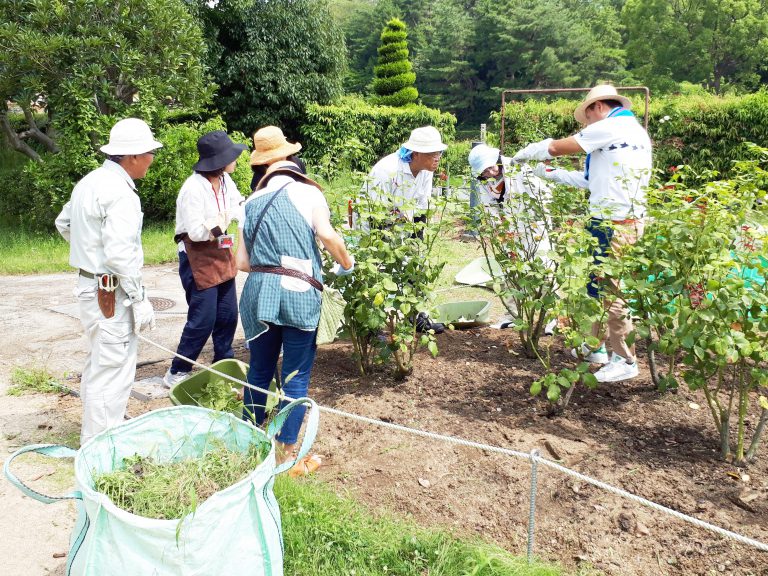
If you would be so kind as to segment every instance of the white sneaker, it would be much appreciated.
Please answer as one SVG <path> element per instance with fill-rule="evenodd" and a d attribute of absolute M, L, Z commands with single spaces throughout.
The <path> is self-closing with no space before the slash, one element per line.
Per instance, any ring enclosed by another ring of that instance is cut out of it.
<path fill-rule="evenodd" d="M 636 361 L 630 363 L 623 357 L 613 352 L 610 363 L 604 366 L 594 374 L 598 382 L 618 382 L 637 377 L 639 373 L 638 367 Z"/>
<path fill-rule="evenodd" d="M 609 358 L 604 343 L 597 350 L 593 350 L 583 342 L 581 346 L 582 354 L 586 362 L 604 364 L 609 364 Z M 579 358 L 576 349 L 571 349 L 571 355 L 575 358 Z"/>
<path fill-rule="evenodd" d="M 163 382 L 164 386 L 168 388 L 172 388 L 182 380 L 189 376 L 190 372 L 183 372 L 171 373 L 170 367 L 163 377 Z"/>
<path fill-rule="evenodd" d="M 555 318 L 551 320 L 546 324 L 544 331 L 545 336 L 550 336 L 554 335 L 555 329 L 557 328 L 558 324 L 558 320 L 559 319 Z"/>

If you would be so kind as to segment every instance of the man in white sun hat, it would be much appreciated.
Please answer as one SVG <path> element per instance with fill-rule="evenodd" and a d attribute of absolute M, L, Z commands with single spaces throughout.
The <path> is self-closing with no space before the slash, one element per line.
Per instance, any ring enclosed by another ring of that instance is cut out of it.
<path fill-rule="evenodd" d="M 155 325 L 154 313 L 142 282 L 143 255 L 141 237 L 143 212 L 134 180 L 143 178 L 153 161 L 155 150 L 162 147 L 144 121 L 132 117 L 118 122 L 111 129 L 109 143 L 99 149 L 108 157 L 103 164 L 80 180 L 56 220 L 57 229 L 70 244 L 70 265 L 79 270 L 77 285 L 74 292 L 80 306 L 80 317 L 89 346 L 86 362 L 82 375 L 80 392 L 83 408 L 81 444 L 100 432 L 122 422 L 135 375 L 137 351 L 137 332 Z"/>
<path fill-rule="evenodd" d="M 413 129 L 408 139 L 397 151 L 379 160 L 371 170 L 366 181 L 363 185 L 363 194 L 378 202 L 393 202 L 392 210 L 399 216 L 415 222 L 426 223 L 426 215 L 431 197 L 434 173 L 438 166 L 443 152 L 447 149 L 447 145 L 443 143 L 439 131 L 431 125 Z M 432 329 L 437 333 L 443 332 L 444 328 L 442 324 L 430 321 L 423 311 L 417 318 L 416 323 L 418 331 L 426 331 Z M 424 230 L 420 230 L 415 236 L 422 238 Z"/>
<path fill-rule="evenodd" d="M 645 191 L 650 179 L 652 164 L 652 146 L 649 136 L 630 110 L 631 102 L 609 85 L 598 85 L 591 89 L 584 101 L 575 109 L 574 116 L 585 127 L 575 135 L 557 140 L 549 138 L 529 145 L 513 156 L 513 161 L 522 162 L 531 160 L 546 161 L 558 156 L 587 153 L 584 173 L 551 169 L 543 164 L 538 164 L 534 171 L 537 175 L 557 182 L 589 189 L 589 206 L 591 217 L 587 230 L 598 240 L 595 258 L 608 255 L 619 259 L 623 248 L 636 242 L 643 232 L 645 211 Z M 582 354 L 590 361 L 605 365 L 594 374 L 599 382 L 617 382 L 636 377 L 638 372 L 634 346 L 627 343 L 626 339 L 633 329 L 630 312 L 624 301 L 617 294 L 618 278 L 600 287 L 592 277 L 587 289 L 592 297 L 604 299 L 604 304 L 608 311 L 607 334 L 613 353 L 610 359 L 603 343 L 595 350 L 584 347 Z M 596 322 L 591 333 L 602 340 L 603 328 Z"/>
<path fill-rule="evenodd" d="M 432 192 L 433 178 L 443 152 L 447 149 L 447 145 L 442 142 L 440 133 L 432 125 L 413 129 L 408 140 L 395 152 L 386 156 L 377 162 L 371 170 L 363 189 L 371 199 L 384 201 L 389 198 L 395 198 L 395 208 L 407 203 L 414 205 L 401 210 L 402 215 L 414 221 L 424 221 L 425 217 L 424 213 L 428 208 Z"/>

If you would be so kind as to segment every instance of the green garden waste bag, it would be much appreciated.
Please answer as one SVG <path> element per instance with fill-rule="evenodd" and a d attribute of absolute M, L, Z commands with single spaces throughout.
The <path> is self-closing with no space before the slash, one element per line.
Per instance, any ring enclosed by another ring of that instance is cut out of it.
<path fill-rule="evenodd" d="M 18 450 L 5 462 L 4 473 L 11 482 L 29 496 L 46 503 L 72 499 L 77 502 L 78 519 L 72 535 L 65 575 L 70 576 L 209 576 L 244 574 L 251 576 L 283 576 L 283 548 L 280 512 L 272 490 L 275 476 L 291 468 L 295 460 L 276 466 L 274 437 L 293 408 L 301 404 L 309 405 L 308 420 L 297 460 L 305 456 L 314 441 L 319 419 L 317 407 L 311 399 L 303 398 L 288 404 L 270 423 L 266 432 L 230 414 L 192 406 L 171 407 L 150 412 L 99 434 L 76 451 L 63 446 L 33 445 Z M 200 456 L 214 439 L 232 450 L 244 452 L 251 443 L 267 441 L 272 446 L 266 458 L 241 481 L 212 495 L 181 520 L 160 520 L 137 516 L 119 508 L 104 494 L 93 490 L 93 475 L 112 471 L 121 465 L 124 458 L 136 455 L 151 457 L 160 462 L 168 462 Z M 43 495 L 24 485 L 11 471 L 11 461 L 27 451 L 54 457 L 74 457 L 77 491 L 57 497 Z"/>

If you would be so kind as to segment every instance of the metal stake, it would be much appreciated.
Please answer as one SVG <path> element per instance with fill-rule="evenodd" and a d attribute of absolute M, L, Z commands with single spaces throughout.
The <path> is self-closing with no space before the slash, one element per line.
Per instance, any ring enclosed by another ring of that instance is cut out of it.
<path fill-rule="evenodd" d="M 537 458 L 539 457 L 540 453 L 538 449 L 533 449 L 530 454 L 531 466 L 531 480 L 530 501 L 527 550 L 527 560 L 530 565 L 533 559 L 533 551 L 535 527 L 535 511 L 536 503 L 537 481 Z"/>

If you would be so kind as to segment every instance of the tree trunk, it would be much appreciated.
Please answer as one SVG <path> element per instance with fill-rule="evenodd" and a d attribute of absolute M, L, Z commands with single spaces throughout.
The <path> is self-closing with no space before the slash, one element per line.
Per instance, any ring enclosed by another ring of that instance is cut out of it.
<path fill-rule="evenodd" d="M 42 163 L 42 159 L 38 153 L 22 140 L 11 126 L 7 116 L 7 111 L 2 111 L 0 114 L 0 129 L 2 132 L 11 148 L 23 154 L 33 160 Z"/>
<path fill-rule="evenodd" d="M 50 137 L 40 130 L 34 118 L 34 115 L 29 106 L 22 106 L 25 118 L 29 127 L 29 134 L 33 137 L 45 147 L 49 152 L 58 153 L 59 149 L 55 142 Z"/>

